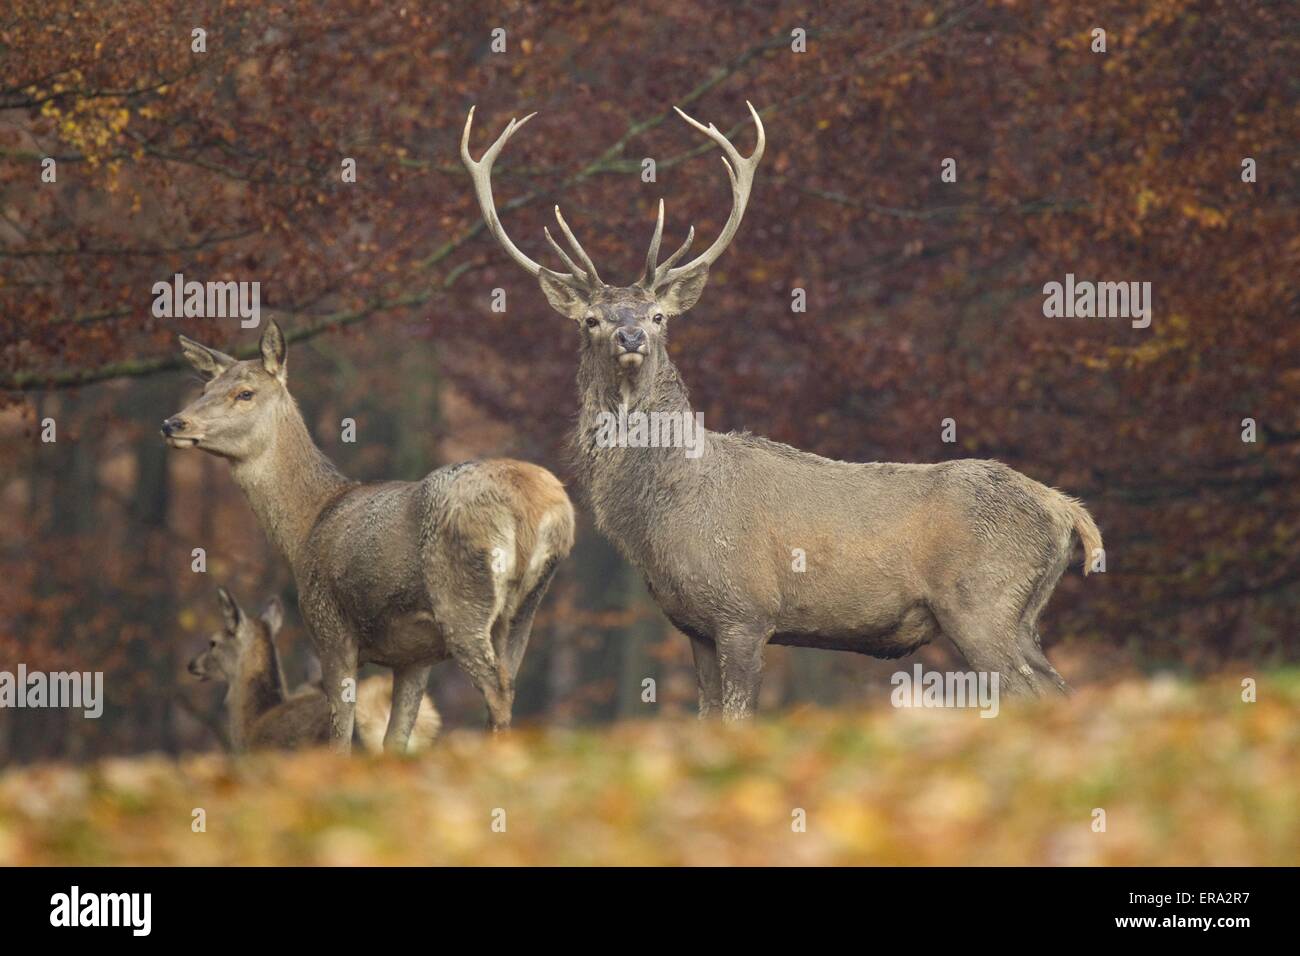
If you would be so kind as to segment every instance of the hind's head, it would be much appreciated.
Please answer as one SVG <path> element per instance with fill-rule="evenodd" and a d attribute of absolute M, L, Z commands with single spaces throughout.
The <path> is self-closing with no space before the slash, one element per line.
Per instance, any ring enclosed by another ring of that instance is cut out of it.
<path fill-rule="evenodd" d="M 179 339 L 185 357 L 205 380 L 202 394 L 182 410 L 162 423 L 162 435 L 175 448 L 195 448 L 235 460 L 251 459 L 273 443 L 277 429 L 294 405 L 287 388 L 287 350 L 284 335 L 273 319 L 267 325 L 261 338 L 259 358 L 242 361 L 183 336 Z"/>
<path fill-rule="evenodd" d="M 189 672 L 201 680 L 217 680 L 232 683 L 238 679 L 242 666 L 260 640 L 273 643 L 281 628 L 283 620 L 283 608 L 279 598 L 273 595 L 263 607 L 256 618 L 249 618 L 238 603 L 224 587 L 218 587 L 218 597 L 222 618 L 222 627 L 210 636 L 207 648 L 193 659 L 188 666 Z"/>

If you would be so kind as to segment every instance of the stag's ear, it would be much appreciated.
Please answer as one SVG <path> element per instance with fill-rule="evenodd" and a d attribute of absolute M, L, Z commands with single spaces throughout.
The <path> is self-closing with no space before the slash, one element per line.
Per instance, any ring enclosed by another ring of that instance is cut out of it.
<path fill-rule="evenodd" d="M 658 301 L 665 314 L 672 316 L 683 314 L 695 305 L 702 293 L 708 278 L 708 264 L 699 267 L 691 272 L 678 277 L 666 286 L 658 295 Z"/>
<path fill-rule="evenodd" d="M 286 369 L 287 347 L 284 335 L 277 323 L 272 319 L 268 323 L 261 337 L 260 348 L 264 369 L 270 374 L 276 377 L 283 382 L 286 377 Z"/>
<path fill-rule="evenodd" d="M 238 604 L 227 590 L 223 587 L 218 587 L 217 591 L 225 632 L 229 635 L 235 635 L 243 618 L 243 613 Z"/>
<path fill-rule="evenodd" d="M 206 378 L 211 379 L 216 377 L 236 362 L 234 358 L 222 352 L 205 346 L 183 335 L 178 335 L 179 340 L 184 356 L 196 370 Z"/>
<path fill-rule="evenodd" d="M 284 612 L 283 606 L 278 596 L 273 596 L 267 600 L 260 613 L 259 617 L 268 629 L 270 635 L 273 640 L 282 628 Z"/>
<path fill-rule="evenodd" d="M 538 281 L 550 305 L 563 316 L 578 321 L 584 317 L 589 307 L 589 301 L 580 292 L 561 281 L 546 269 L 542 269 L 538 274 Z"/>

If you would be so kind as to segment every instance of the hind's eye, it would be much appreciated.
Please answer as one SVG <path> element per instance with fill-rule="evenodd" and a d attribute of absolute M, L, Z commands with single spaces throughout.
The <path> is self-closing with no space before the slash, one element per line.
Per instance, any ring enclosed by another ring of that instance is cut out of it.
<path fill-rule="evenodd" d="M 662 313 L 656 313 L 653 317 L 653 321 L 657 324 L 662 323 L 665 317 Z"/>
<path fill-rule="evenodd" d="M 218 643 L 214 640 L 210 640 L 210 649 L 215 649 Z"/>
<path fill-rule="evenodd" d="M 588 328 L 594 328 L 599 325 L 599 320 L 593 316 L 589 316 L 586 320 L 586 324 Z"/>
<path fill-rule="evenodd" d="M 236 395 L 236 399 L 242 401 L 250 401 L 254 396 L 254 392 L 250 390 L 243 390 Z"/>

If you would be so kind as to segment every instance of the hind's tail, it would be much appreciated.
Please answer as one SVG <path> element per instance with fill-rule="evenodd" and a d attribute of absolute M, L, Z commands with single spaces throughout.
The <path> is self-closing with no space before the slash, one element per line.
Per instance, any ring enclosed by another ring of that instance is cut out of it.
<path fill-rule="evenodd" d="M 1091 571 L 1091 564 L 1097 552 L 1103 549 L 1101 534 L 1091 516 L 1081 502 L 1065 495 L 1074 530 L 1079 538 L 1084 550 L 1083 571 L 1085 576 Z"/>

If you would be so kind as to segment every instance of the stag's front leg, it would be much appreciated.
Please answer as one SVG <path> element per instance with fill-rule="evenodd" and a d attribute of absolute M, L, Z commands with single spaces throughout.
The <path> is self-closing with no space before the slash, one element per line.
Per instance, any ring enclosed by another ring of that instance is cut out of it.
<path fill-rule="evenodd" d="M 704 719 L 720 715 L 723 697 L 722 679 L 716 646 L 713 642 L 701 637 L 690 635 L 692 649 L 696 672 L 699 698 L 699 718 Z"/>
<path fill-rule="evenodd" d="M 770 632 L 751 626 L 733 626 L 719 630 L 716 641 L 716 650 L 722 685 L 722 716 L 725 722 L 751 719 L 756 709 L 763 664 L 762 654 Z"/>

